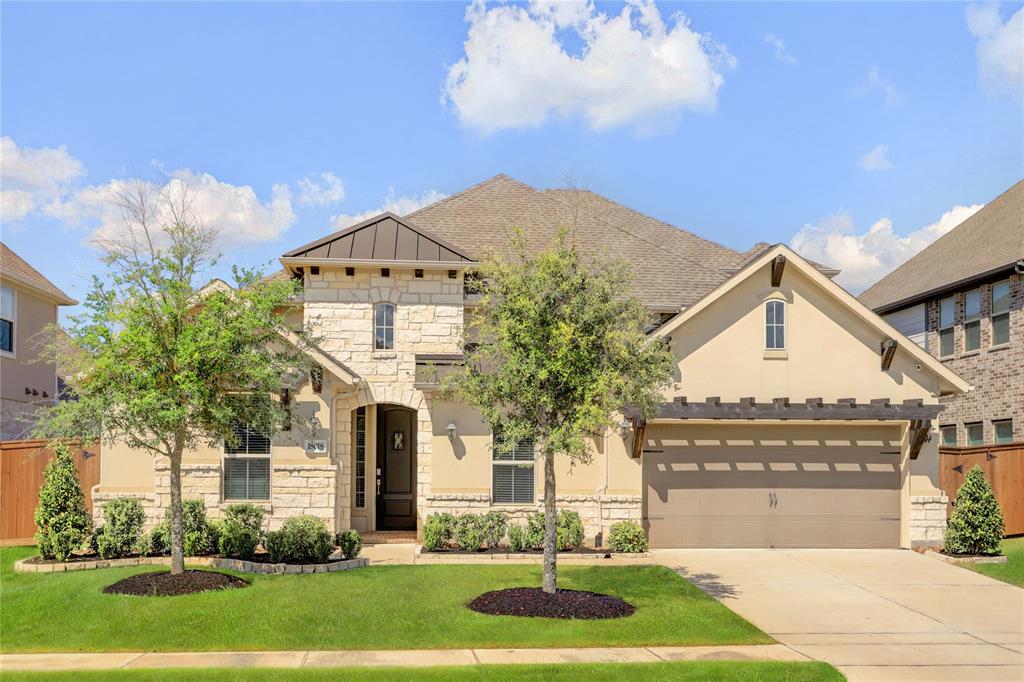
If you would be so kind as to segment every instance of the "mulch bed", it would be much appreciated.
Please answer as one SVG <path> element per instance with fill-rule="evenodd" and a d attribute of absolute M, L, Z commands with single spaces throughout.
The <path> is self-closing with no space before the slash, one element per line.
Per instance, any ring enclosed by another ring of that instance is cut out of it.
<path fill-rule="evenodd" d="M 119 594 L 141 596 L 172 596 L 219 590 L 247 587 L 250 583 L 240 578 L 210 571 L 188 570 L 181 574 L 173 574 L 165 572 L 154 572 L 135 575 L 121 580 L 105 588 L 103 592 L 109 594 Z"/>
<path fill-rule="evenodd" d="M 560 590 L 553 594 L 546 593 L 540 588 L 519 587 L 493 591 L 482 594 L 468 604 L 470 609 L 484 614 L 571 619 L 604 619 L 625 617 L 633 614 L 635 609 L 632 605 L 617 597 L 588 591 Z"/>

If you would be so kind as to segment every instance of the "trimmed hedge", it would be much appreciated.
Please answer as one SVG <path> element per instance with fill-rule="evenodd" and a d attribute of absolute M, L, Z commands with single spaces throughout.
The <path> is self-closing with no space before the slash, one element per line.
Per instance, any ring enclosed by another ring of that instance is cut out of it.
<path fill-rule="evenodd" d="M 145 514 L 139 499 L 125 497 L 112 500 L 103 505 L 104 524 L 95 530 L 91 540 L 92 548 L 104 559 L 124 557 L 139 551 L 142 532 L 145 521 Z"/>
<path fill-rule="evenodd" d="M 343 558 L 347 560 L 357 558 L 361 552 L 362 544 L 362 539 L 358 531 L 354 529 L 350 529 L 341 532 L 336 535 L 336 543 L 339 547 Z"/>
<path fill-rule="evenodd" d="M 266 537 L 266 548 L 273 563 L 325 563 L 334 549 L 333 538 L 322 519 L 308 515 L 287 518 L 280 530 L 267 532 Z"/>
<path fill-rule="evenodd" d="M 620 521 L 611 526 L 609 534 L 609 549 L 616 552 L 638 553 L 647 551 L 648 545 L 647 537 L 640 525 L 632 521 Z"/>
<path fill-rule="evenodd" d="M 224 519 L 219 525 L 219 538 L 218 545 L 221 556 L 238 559 L 248 560 L 252 558 L 263 537 L 262 529 L 264 514 L 263 508 L 253 504 L 231 504 L 224 507 Z"/>
<path fill-rule="evenodd" d="M 422 547 L 428 551 L 435 551 L 445 548 L 451 541 L 454 535 L 455 517 L 448 513 L 429 514 L 424 523 Z"/>

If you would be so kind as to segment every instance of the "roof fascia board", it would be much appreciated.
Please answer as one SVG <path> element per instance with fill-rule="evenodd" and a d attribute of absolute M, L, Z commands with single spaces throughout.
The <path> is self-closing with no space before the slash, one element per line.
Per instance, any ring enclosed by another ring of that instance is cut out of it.
<path fill-rule="evenodd" d="M 876 313 L 881 314 L 912 306 L 928 299 L 941 296 L 946 293 L 950 293 L 973 284 L 981 285 L 987 281 L 1011 274 L 1015 271 L 1016 261 L 1008 264 L 946 284 L 894 302 L 880 306 L 874 309 Z"/>
<path fill-rule="evenodd" d="M 282 257 L 278 260 L 286 267 L 294 268 L 313 265 L 338 267 L 343 266 L 378 267 L 382 266 L 409 269 L 464 269 L 474 267 L 479 264 L 475 261 L 434 261 L 400 260 L 345 259 L 329 258 Z"/>
<path fill-rule="evenodd" d="M 29 290 L 32 294 L 44 299 L 57 305 L 77 305 L 78 301 L 65 295 L 59 296 L 47 291 L 9 271 L 5 271 L 0 276 L 0 280 L 7 280 L 19 286 Z"/>

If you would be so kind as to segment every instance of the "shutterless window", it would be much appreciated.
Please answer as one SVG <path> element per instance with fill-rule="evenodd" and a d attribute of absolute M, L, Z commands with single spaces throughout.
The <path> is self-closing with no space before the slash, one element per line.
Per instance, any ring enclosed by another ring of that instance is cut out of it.
<path fill-rule="evenodd" d="M 954 333 L 955 305 L 953 296 L 939 301 L 939 353 L 940 357 L 947 357 L 954 355 Z"/>
<path fill-rule="evenodd" d="M 781 301 L 768 301 L 765 305 L 765 325 L 766 335 L 765 348 L 771 350 L 780 349 L 785 349 L 785 322 L 784 303 Z"/>
<path fill-rule="evenodd" d="M 355 508 L 366 508 L 366 420 L 365 407 L 359 407 L 356 412 L 355 431 Z"/>
<path fill-rule="evenodd" d="M 380 303 L 375 305 L 374 310 L 374 350 L 390 350 L 394 348 L 394 305 L 387 303 Z"/>
<path fill-rule="evenodd" d="M 991 342 L 993 346 L 1008 344 L 1010 340 L 1010 289 L 1009 282 L 1005 281 L 993 285 L 991 289 L 991 312 L 992 338 Z"/>
<path fill-rule="evenodd" d="M 955 447 L 957 444 L 957 429 L 956 425 L 944 425 L 940 427 L 941 438 L 941 442 L 943 446 Z"/>
<path fill-rule="evenodd" d="M 0 288 L 0 351 L 14 353 L 14 335 L 15 313 L 16 303 L 14 290 L 8 287 L 4 286 Z"/>
<path fill-rule="evenodd" d="M 532 439 L 523 439 L 508 451 L 500 452 L 497 446 L 492 447 L 492 499 L 494 503 L 509 504 L 534 504 L 534 443 Z M 500 437 L 500 431 L 492 436 L 496 445 Z"/>
<path fill-rule="evenodd" d="M 980 350 L 981 344 L 981 290 L 974 290 L 966 293 L 965 298 L 964 341 L 964 348 L 965 352 Z"/>
<path fill-rule="evenodd" d="M 997 420 L 993 421 L 995 440 L 997 444 L 1013 442 L 1013 423 L 1012 419 L 1007 419 L 1003 420 Z"/>
<path fill-rule="evenodd" d="M 976 446 L 984 444 L 983 428 L 983 424 L 980 422 L 965 424 L 967 435 L 967 446 Z"/>
<path fill-rule="evenodd" d="M 225 500 L 270 500 L 270 440 L 269 435 L 239 424 L 234 426 L 235 443 L 225 443 L 225 455 L 223 461 L 223 494 Z"/>

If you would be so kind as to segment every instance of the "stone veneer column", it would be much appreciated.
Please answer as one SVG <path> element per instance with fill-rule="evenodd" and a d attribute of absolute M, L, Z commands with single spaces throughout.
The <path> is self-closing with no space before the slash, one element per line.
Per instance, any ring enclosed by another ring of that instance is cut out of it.
<path fill-rule="evenodd" d="M 943 545 L 947 519 L 947 514 L 949 499 L 945 494 L 930 496 L 912 496 L 910 500 L 910 535 L 912 548 L 931 547 L 939 547 Z"/>

